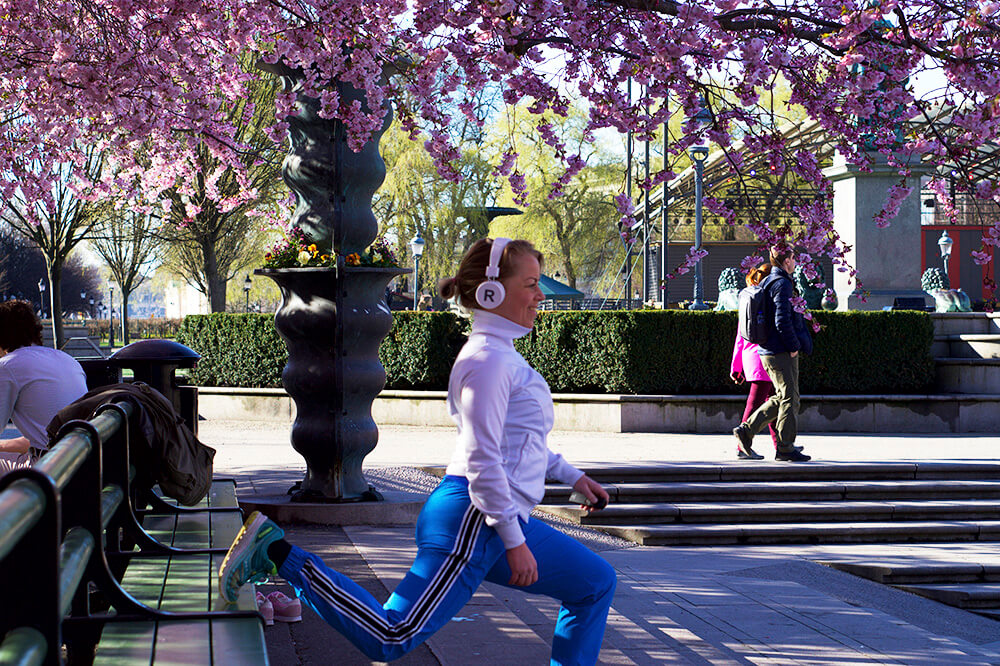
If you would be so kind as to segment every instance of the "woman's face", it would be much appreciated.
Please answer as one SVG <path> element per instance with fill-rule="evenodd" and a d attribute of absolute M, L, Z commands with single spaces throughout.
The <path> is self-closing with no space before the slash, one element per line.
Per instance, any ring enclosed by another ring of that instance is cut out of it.
<path fill-rule="evenodd" d="M 506 294 L 502 303 L 493 312 L 527 328 L 531 328 L 537 315 L 537 304 L 545 299 L 539 287 L 540 267 L 538 260 L 530 254 L 512 256 L 511 273 L 501 280 Z"/>

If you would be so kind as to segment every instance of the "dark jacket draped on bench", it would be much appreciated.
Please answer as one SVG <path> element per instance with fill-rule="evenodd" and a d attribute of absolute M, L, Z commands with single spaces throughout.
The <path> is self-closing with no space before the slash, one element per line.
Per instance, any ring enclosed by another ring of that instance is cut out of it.
<path fill-rule="evenodd" d="M 139 409 L 138 432 L 130 431 L 130 461 L 136 470 L 138 487 L 150 488 L 157 483 L 165 494 L 188 506 L 196 504 L 206 495 L 211 485 L 215 450 L 200 442 L 162 394 L 141 381 L 103 386 L 92 390 L 59 412 L 48 425 L 47 432 L 51 442 L 65 423 L 77 419 L 89 419 L 100 405 L 127 398 Z"/>

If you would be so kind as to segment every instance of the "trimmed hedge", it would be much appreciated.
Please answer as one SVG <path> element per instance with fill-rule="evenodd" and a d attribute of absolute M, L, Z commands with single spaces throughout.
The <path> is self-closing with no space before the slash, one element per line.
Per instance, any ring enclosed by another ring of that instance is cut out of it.
<path fill-rule="evenodd" d="M 652 394 L 731 393 L 736 391 L 728 376 L 738 319 L 735 312 L 693 311 L 642 311 L 544 313 L 540 315 L 533 332 L 517 344 L 520 352 L 545 377 L 554 392 L 595 392 Z M 803 393 L 841 393 L 845 394 L 925 392 L 931 388 L 934 380 L 934 363 L 930 353 L 934 328 L 929 316 L 918 312 L 815 312 L 811 313 L 824 328 L 814 336 L 815 348 L 813 355 L 800 361 L 800 388 Z"/>
<path fill-rule="evenodd" d="M 380 348 L 379 355 L 387 374 L 387 388 L 398 389 L 446 389 L 453 361 L 468 337 L 469 321 L 450 312 L 393 312 L 393 326 Z"/>
<path fill-rule="evenodd" d="M 190 381 L 195 385 L 258 388 L 281 388 L 281 371 L 288 360 L 284 343 L 274 328 L 274 314 L 242 314 L 220 313 L 216 314 L 186 316 L 178 331 L 176 341 L 197 351 L 202 357 L 195 368 L 190 370 Z"/>
<path fill-rule="evenodd" d="M 653 394 L 738 393 L 729 379 L 729 366 L 737 324 L 736 313 L 707 311 L 589 311 L 541 313 L 531 334 L 515 343 L 521 354 L 546 378 L 553 392 L 576 392 Z M 824 328 L 815 337 L 815 352 L 800 363 L 802 393 L 920 393 L 932 389 L 935 365 L 930 354 L 934 327 L 926 312 L 816 312 L 812 314 Z M 261 387 L 278 387 L 287 352 L 273 327 L 273 316 L 256 314 L 220 314 L 187 317 L 176 339 L 198 351 L 204 357 L 192 374 L 192 382 L 203 385 Z M 468 332 L 469 322 L 450 313 L 397 312 L 390 332 L 379 353 L 387 372 L 387 389 L 445 389 L 452 362 Z"/>

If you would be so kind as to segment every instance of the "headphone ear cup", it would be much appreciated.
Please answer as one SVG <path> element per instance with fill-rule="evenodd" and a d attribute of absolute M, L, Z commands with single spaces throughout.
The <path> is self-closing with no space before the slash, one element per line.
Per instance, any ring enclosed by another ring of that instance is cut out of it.
<path fill-rule="evenodd" d="M 481 308 L 489 310 L 496 308 L 502 303 L 505 297 L 505 290 L 501 282 L 494 280 L 487 280 L 478 286 L 475 293 L 475 297 L 478 304 Z"/>

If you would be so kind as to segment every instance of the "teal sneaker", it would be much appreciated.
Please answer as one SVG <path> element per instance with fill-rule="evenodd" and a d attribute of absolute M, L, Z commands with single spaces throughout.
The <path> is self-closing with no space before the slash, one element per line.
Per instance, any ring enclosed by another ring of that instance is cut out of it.
<path fill-rule="evenodd" d="M 247 582 L 261 583 L 266 581 L 268 575 L 277 573 L 275 565 L 268 557 L 267 549 L 270 544 L 284 537 L 284 531 L 275 523 L 259 512 L 254 511 L 247 519 L 228 552 L 219 570 L 219 586 L 221 595 L 229 603 L 236 602 L 239 592 L 239 588 Z"/>

